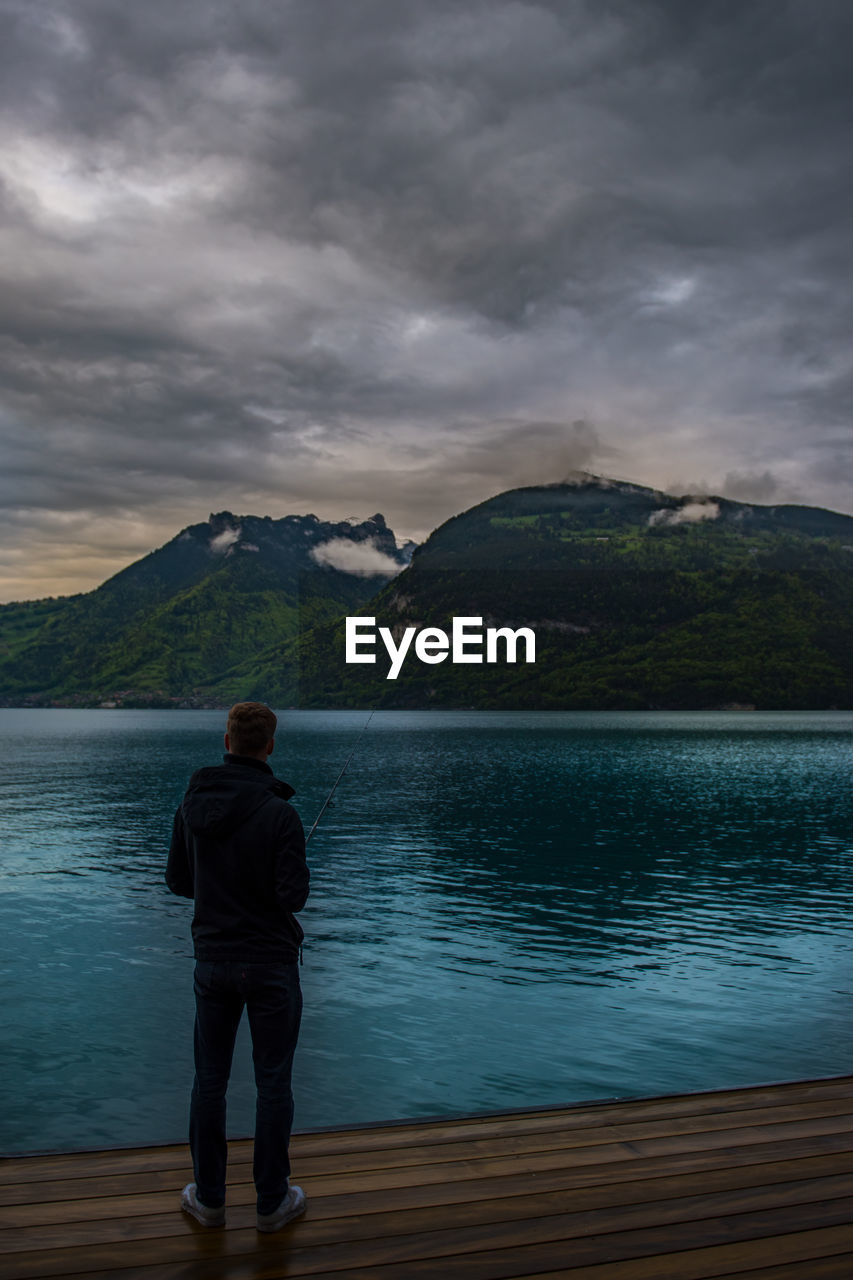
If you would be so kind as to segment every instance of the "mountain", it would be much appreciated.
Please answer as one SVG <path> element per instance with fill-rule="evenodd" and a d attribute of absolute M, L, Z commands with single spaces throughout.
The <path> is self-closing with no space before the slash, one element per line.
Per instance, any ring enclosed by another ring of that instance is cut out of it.
<path fill-rule="evenodd" d="M 421 546 L 400 548 L 380 515 L 362 523 L 323 523 L 311 514 L 277 520 L 222 512 L 191 528 L 83 596 L 0 606 L 0 699 L 6 704 L 226 705 L 237 698 L 256 697 L 277 706 L 481 707 L 606 709 L 755 707 L 775 709 L 853 707 L 853 517 L 807 506 L 757 506 L 699 494 L 677 497 L 645 487 L 579 473 L 571 482 L 511 490 L 449 519 Z M 399 641 L 406 628 L 451 630 L 454 616 L 481 617 L 485 628 L 530 628 L 536 635 L 536 661 L 508 663 L 501 643 L 496 663 L 424 663 L 411 650 L 393 681 L 386 678 L 390 659 L 377 640 L 375 665 L 346 664 L 343 618 L 357 614 L 373 618 Z M 385 578 L 363 572 L 385 566 Z"/>
<path fill-rule="evenodd" d="M 390 662 L 379 644 L 375 666 L 345 664 L 343 624 L 319 625 L 285 656 L 273 649 L 252 673 L 255 686 L 305 705 L 590 708 L 796 708 L 853 707 L 853 516 L 793 505 L 757 506 L 704 495 L 676 497 L 645 487 L 581 474 L 568 483 L 506 491 L 444 523 L 415 553 L 411 565 L 359 611 L 391 629 L 398 643 L 405 627 L 450 629 L 453 616 L 480 616 L 484 627 L 529 627 L 536 633 L 536 664 L 517 663 L 426 665 L 410 654 L 395 681 L 386 678 Z M 298 692 L 291 675 L 299 666 Z"/>
<path fill-rule="evenodd" d="M 234 666 L 320 620 L 355 610 L 375 593 L 384 578 L 366 570 L 382 565 L 394 572 L 409 562 L 412 543 L 401 549 L 379 513 L 365 522 L 322 522 L 314 514 L 282 518 L 238 516 L 224 510 L 191 527 L 90 592 L 60 599 L 0 606 L 0 699 L 7 705 L 56 702 L 86 704 L 119 700 L 125 705 L 217 704 L 241 693 L 239 682 L 232 688 L 227 674 Z"/>

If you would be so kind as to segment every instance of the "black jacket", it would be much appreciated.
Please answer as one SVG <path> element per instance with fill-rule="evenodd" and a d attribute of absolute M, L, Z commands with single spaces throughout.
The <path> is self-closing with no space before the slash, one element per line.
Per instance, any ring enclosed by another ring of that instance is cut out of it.
<path fill-rule="evenodd" d="M 184 798 L 175 815 L 165 881 L 173 893 L 195 900 L 192 930 L 195 957 L 200 960 L 291 961 L 296 960 L 304 932 L 293 914 L 304 907 L 309 891 L 309 874 L 305 859 L 305 836 L 299 816 L 287 800 L 295 793 L 289 785 L 277 779 L 268 765 L 261 760 L 226 753 L 224 765 L 202 768 L 192 775 Z"/>

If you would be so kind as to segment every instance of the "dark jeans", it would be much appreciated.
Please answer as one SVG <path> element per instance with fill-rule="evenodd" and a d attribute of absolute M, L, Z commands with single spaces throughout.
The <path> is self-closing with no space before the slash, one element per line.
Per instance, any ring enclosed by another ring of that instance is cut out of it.
<path fill-rule="evenodd" d="M 196 1005 L 194 1040 L 195 1072 L 190 1114 L 190 1142 L 199 1201 L 212 1208 L 225 1203 L 227 1149 L 226 1136 L 226 1093 L 237 1030 L 245 1005 L 248 1011 L 257 1095 L 253 1172 L 259 1213 L 272 1213 L 287 1193 L 290 1168 L 288 1148 L 293 1116 L 291 1070 L 300 1024 L 302 1000 L 297 963 L 249 963 L 196 961 L 194 988 Z"/>

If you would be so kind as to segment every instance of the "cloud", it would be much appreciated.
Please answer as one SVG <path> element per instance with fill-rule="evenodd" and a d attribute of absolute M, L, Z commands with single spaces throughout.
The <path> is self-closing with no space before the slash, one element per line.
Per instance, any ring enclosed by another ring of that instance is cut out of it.
<path fill-rule="evenodd" d="M 748 471 L 733 471 L 726 474 L 722 486 L 726 496 L 745 502 L 768 503 L 779 493 L 779 481 L 768 469 L 762 472 Z"/>
<path fill-rule="evenodd" d="M 649 526 L 663 526 L 687 524 L 717 519 L 720 513 L 720 508 L 718 503 L 706 501 L 693 501 L 675 509 L 666 508 L 657 510 L 651 513 L 648 520 Z"/>
<path fill-rule="evenodd" d="M 361 576 L 376 575 L 394 576 L 404 568 L 390 556 L 381 550 L 374 539 L 355 541 L 345 538 L 333 538 L 312 548 L 309 554 L 316 563 Z"/>
<path fill-rule="evenodd" d="M 209 540 L 209 548 L 214 554 L 221 555 L 228 554 L 233 546 L 240 541 L 241 530 L 240 525 L 235 528 L 229 527 L 224 529 Z"/>
<path fill-rule="evenodd" d="M 852 90 L 845 56 L 853 37 L 853 11 L 835 4 L 817 22 L 808 0 L 719 6 L 584 0 L 374 0 L 365 7 L 346 0 L 126 5 L 118 0 L 8 0 L 6 36 L 0 50 L 0 517 L 21 554 L 0 592 L 19 596 L 68 571 L 50 517 L 63 512 L 89 522 L 92 552 L 99 521 L 129 521 L 125 532 L 86 563 L 121 563 L 119 545 L 153 546 L 215 507 L 280 515 L 312 508 L 327 518 L 381 504 L 395 530 L 421 538 L 442 519 L 504 486 L 542 482 L 585 468 L 668 489 L 675 469 L 760 500 L 764 473 L 811 503 L 849 507 L 853 300 L 853 179 L 847 159 Z"/>
<path fill-rule="evenodd" d="M 462 437 L 455 448 L 450 448 L 454 473 L 491 479 L 496 487 L 505 488 L 567 480 L 576 472 L 585 470 L 590 464 L 613 458 L 615 451 L 601 440 L 597 427 L 581 418 L 570 423 L 517 419 L 490 423 L 476 433 L 471 432 L 467 441 Z"/>

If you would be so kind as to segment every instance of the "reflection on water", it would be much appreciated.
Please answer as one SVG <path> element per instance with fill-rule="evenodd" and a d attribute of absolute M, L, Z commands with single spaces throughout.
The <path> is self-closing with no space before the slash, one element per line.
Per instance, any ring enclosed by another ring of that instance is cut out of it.
<path fill-rule="evenodd" d="M 310 848 L 314 890 L 306 911 L 305 1016 L 297 1070 L 297 1126 L 310 1126 L 732 1085 L 849 1071 L 853 857 L 850 787 L 853 714 L 427 713 L 382 712 L 376 715 Z M 1 1146 L 5 1151 L 182 1139 L 191 1066 L 190 904 L 169 895 L 162 878 L 172 814 L 192 769 L 220 757 L 221 713 L 26 711 L 0 711 L 5 764 L 0 829 L 3 1091 Z M 273 763 L 298 788 L 295 800 L 308 826 L 365 721 L 357 712 L 287 714 Z M 229 1098 L 231 1129 L 242 1134 L 252 1129 L 253 1089 L 244 1034 Z"/>

